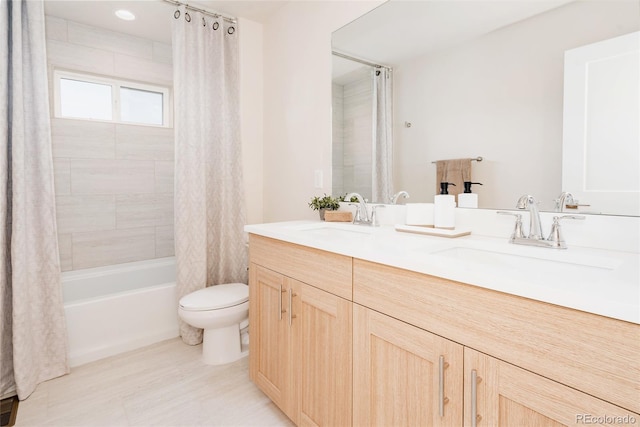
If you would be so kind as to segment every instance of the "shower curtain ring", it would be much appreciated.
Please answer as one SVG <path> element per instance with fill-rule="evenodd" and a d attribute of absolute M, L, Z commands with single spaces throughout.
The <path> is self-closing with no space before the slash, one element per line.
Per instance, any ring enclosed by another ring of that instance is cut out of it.
<path fill-rule="evenodd" d="M 206 27 L 206 21 L 204 17 L 202 17 L 202 22 L 204 27 Z"/>
<path fill-rule="evenodd" d="M 212 26 L 213 30 L 217 30 L 219 27 L 219 22 L 215 21 L 217 22 L 214 22 Z"/>
<path fill-rule="evenodd" d="M 227 32 L 231 35 L 232 34 L 235 32 L 235 28 L 232 26 L 233 27 L 229 27 Z"/>
<path fill-rule="evenodd" d="M 189 13 L 187 12 L 185 12 L 185 19 L 187 22 L 191 22 L 191 17 Z"/>
<path fill-rule="evenodd" d="M 174 13 L 174 18 L 177 19 L 179 18 L 181 13 L 179 9 L 177 9 Z"/>

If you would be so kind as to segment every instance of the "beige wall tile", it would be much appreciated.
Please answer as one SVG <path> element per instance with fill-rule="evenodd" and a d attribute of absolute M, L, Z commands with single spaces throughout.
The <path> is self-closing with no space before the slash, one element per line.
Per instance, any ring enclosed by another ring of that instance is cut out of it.
<path fill-rule="evenodd" d="M 61 271 L 68 271 L 73 269 L 72 256 L 72 234 L 58 234 L 58 240 L 59 252 L 61 267 Z"/>
<path fill-rule="evenodd" d="M 146 126 L 124 125 L 116 125 L 116 158 L 135 159 L 162 160 L 173 160 L 174 156 L 174 132 L 173 128 L 167 128 Z"/>
<path fill-rule="evenodd" d="M 61 18 L 50 16 L 45 16 L 45 21 L 46 39 L 50 40 L 67 41 L 67 21 Z"/>
<path fill-rule="evenodd" d="M 76 71 L 84 71 L 104 75 L 112 75 L 114 70 L 114 54 L 110 52 L 98 49 L 68 43 L 55 40 L 47 40 L 47 54 L 48 62 L 58 67 L 70 69 Z"/>
<path fill-rule="evenodd" d="M 116 228 L 116 219 L 115 196 L 93 195 L 77 195 L 73 196 L 56 196 L 56 202 L 58 233 L 69 233 L 108 230 L 112 230 Z"/>
<path fill-rule="evenodd" d="M 169 226 L 164 226 L 156 227 L 155 243 L 156 257 L 163 257 L 172 256 L 175 254 L 174 237 L 174 229 L 173 224 Z"/>
<path fill-rule="evenodd" d="M 157 214 L 156 226 L 170 225 L 174 225 L 174 197 L 173 193 L 165 193 L 161 194 L 156 194 L 156 199 L 155 203 Z"/>
<path fill-rule="evenodd" d="M 154 192 L 154 161 L 149 161 L 120 159 L 116 160 L 94 159 L 85 159 L 79 160 L 71 159 L 71 187 L 73 195 L 88 194 L 131 194 L 150 193 Z"/>
<path fill-rule="evenodd" d="M 119 77 L 168 86 L 172 86 L 173 82 L 173 71 L 171 65 L 159 63 L 153 61 L 120 54 L 115 54 L 114 65 L 114 75 Z"/>
<path fill-rule="evenodd" d="M 131 229 L 81 233 L 73 233 L 73 269 L 79 269 L 151 259 L 155 257 L 155 229 L 150 227 Z"/>
<path fill-rule="evenodd" d="M 155 191 L 158 193 L 173 193 L 174 189 L 174 162 L 162 161 L 155 161 Z"/>
<path fill-rule="evenodd" d="M 168 64 L 172 64 L 172 48 L 171 44 L 167 44 L 153 41 L 153 61 Z"/>
<path fill-rule="evenodd" d="M 70 170 L 70 160 L 65 158 L 54 158 L 53 161 L 54 175 L 55 195 L 58 196 L 65 195 L 69 195 L 71 191 Z"/>
<path fill-rule="evenodd" d="M 138 57 L 143 58 L 152 59 L 153 55 L 153 41 L 121 33 L 107 30 L 70 21 L 68 23 L 68 41 L 72 43 Z"/>
<path fill-rule="evenodd" d="M 116 196 L 116 221 L 118 229 L 152 226 L 170 225 L 173 224 L 173 194 L 148 194 L 120 195 Z"/>
<path fill-rule="evenodd" d="M 63 119 L 52 118 L 51 122 L 53 153 L 53 158 L 84 158 L 88 159 L 92 158 L 111 159 L 115 158 L 115 124 L 83 120 Z"/>

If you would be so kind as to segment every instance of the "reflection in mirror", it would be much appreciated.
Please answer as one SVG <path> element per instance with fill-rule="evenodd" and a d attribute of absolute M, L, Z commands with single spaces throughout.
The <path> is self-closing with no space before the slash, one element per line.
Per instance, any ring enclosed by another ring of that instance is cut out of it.
<path fill-rule="evenodd" d="M 399 1 L 391 0 L 334 33 L 332 39 L 333 49 L 361 59 L 382 63 L 393 68 L 393 170 L 393 188 L 410 191 L 412 202 L 432 201 L 437 189 L 435 160 L 483 156 L 483 162 L 472 162 L 472 180 L 485 185 L 474 187 L 481 208 L 514 208 L 515 201 L 523 194 L 533 194 L 540 203 L 540 210 L 554 210 L 554 202 L 563 191 L 579 193 L 579 188 L 563 188 L 562 177 L 575 171 L 562 171 L 564 58 L 566 51 L 640 30 L 640 3 L 636 0 L 584 1 Z M 599 207 L 594 212 L 639 215 L 638 210 L 622 211 L 612 205 Z M 606 164 L 610 174 L 618 173 L 617 164 Z M 625 126 L 638 128 L 638 116 Z M 578 204 L 589 204 L 589 195 L 579 198 Z M 575 212 L 590 212 L 590 207 L 579 207 Z"/>
<path fill-rule="evenodd" d="M 384 203 L 388 203 L 393 193 L 392 178 L 392 96 L 391 71 L 388 67 L 345 55 L 334 51 L 334 72 L 337 76 L 332 83 L 332 129 L 333 175 L 332 194 L 337 195 L 353 192 L 360 193 L 366 200 Z"/>

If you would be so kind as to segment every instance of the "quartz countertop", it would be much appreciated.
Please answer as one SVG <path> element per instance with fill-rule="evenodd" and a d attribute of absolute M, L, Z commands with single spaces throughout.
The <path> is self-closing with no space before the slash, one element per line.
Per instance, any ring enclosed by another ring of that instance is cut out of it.
<path fill-rule="evenodd" d="M 508 239 L 475 235 L 452 238 L 397 232 L 393 226 L 372 227 L 347 223 L 327 223 L 320 221 L 294 221 L 244 226 L 246 232 L 425 274 L 617 319 L 640 324 L 640 257 L 638 253 L 589 248 L 573 246 L 563 250 L 508 244 Z"/>

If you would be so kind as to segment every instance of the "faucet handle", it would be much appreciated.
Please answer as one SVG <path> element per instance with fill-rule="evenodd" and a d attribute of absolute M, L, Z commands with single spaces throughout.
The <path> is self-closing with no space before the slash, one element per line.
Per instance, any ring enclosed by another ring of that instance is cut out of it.
<path fill-rule="evenodd" d="M 380 208 L 385 208 L 385 205 L 379 204 L 375 204 L 377 205 L 372 205 L 371 220 L 371 225 L 375 227 L 377 227 L 380 225 L 378 220 L 377 209 Z"/>
<path fill-rule="evenodd" d="M 353 220 L 353 224 L 360 222 L 360 205 L 357 203 L 348 203 L 349 206 L 354 206 L 356 209 Z"/>
<path fill-rule="evenodd" d="M 522 214 L 518 213 L 511 212 L 505 211 L 497 211 L 497 214 L 504 215 L 511 215 L 516 217 L 516 220 L 514 230 L 510 238 L 511 243 L 518 238 L 524 238 L 524 234 L 522 228 Z"/>
<path fill-rule="evenodd" d="M 566 215 L 562 216 L 553 216 L 553 222 L 551 232 L 547 240 L 553 243 L 553 246 L 558 248 L 565 249 L 567 246 L 562 234 L 561 231 L 560 221 L 564 219 L 583 220 L 585 219 L 585 216 L 579 215 Z"/>

